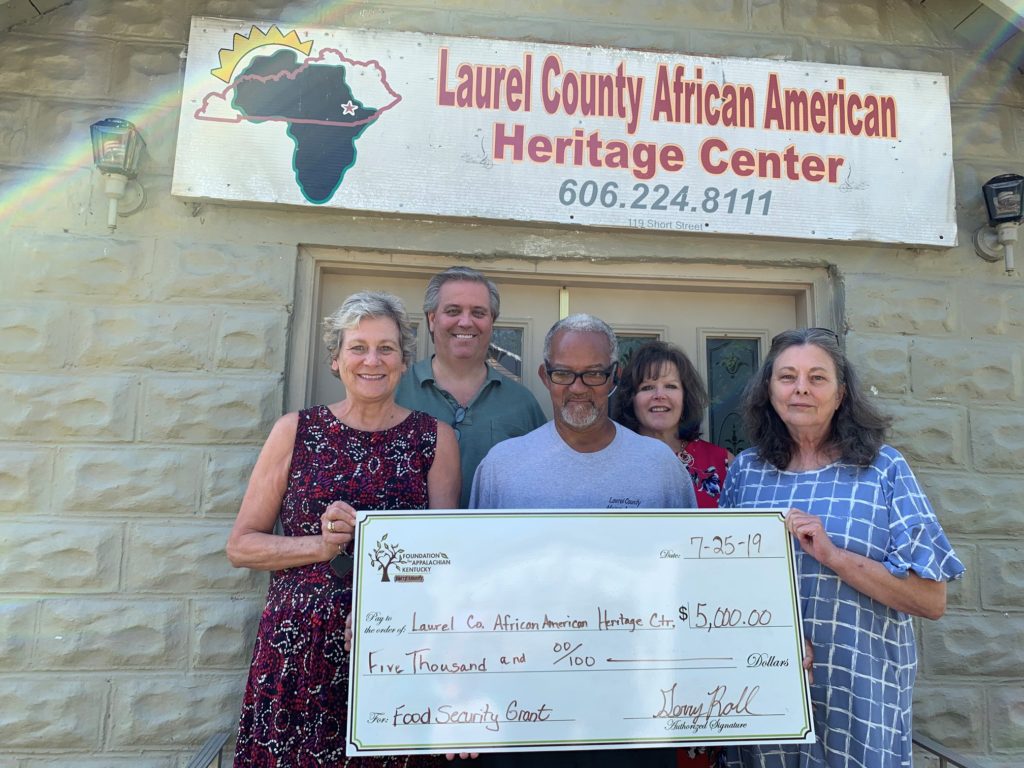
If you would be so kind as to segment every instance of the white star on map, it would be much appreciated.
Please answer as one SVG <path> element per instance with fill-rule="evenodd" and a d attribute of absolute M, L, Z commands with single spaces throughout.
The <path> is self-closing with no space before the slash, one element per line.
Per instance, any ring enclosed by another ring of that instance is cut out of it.
<path fill-rule="evenodd" d="M 357 106 L 350 100 L 346 103 L 341 105 L 342 110 L 344 115 L 356 115 Z"/>

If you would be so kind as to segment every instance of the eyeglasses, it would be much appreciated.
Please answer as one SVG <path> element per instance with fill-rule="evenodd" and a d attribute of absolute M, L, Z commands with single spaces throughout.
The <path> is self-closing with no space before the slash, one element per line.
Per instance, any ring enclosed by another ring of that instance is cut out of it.
<path fill-rule="evenodd" d="M 617 364 L 613 364 L 609 368 L 601 370 L 589 370 L 580 372 L 564 369 L 554 369 L 546 366 L 546 372 L 550 381 L 554 384 L 562 386 L 571 386 L 579 377 L 585 385 L 593 387 L 604 385 L 615 371 Z"/>
<path fill-rule="evenodd" d="M 467 414 L 467 408 L 460 406 L 454 410 L 453 420 L 451 425 L 455 432 L 457 441 L 461 441 L 461 432 L 459 426 L 464 420 Z"/>
<path fill-rule="evenodd" d="M 811 327 L 809 328 L 788 330 L 774 336 L 771 341 L 771 344 L 774 345 L 783 337 L 789 334 L 805 332 L 813 332 L 822 333 L 831 336 L 838 344 L 839 340 L 839 336 L 837 332 L 831 329 L 823 327 Z"/>

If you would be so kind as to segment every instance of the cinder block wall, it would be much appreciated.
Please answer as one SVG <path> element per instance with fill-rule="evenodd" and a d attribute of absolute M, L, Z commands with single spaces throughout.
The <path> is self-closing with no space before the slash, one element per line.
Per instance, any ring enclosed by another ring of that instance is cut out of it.
<path fill-rule="evenodd" d="M 1009 65 L 963 49 L 929 7 L 910 0 L 768 0 L 496 2 L 402 0 L 386 3 L 77 0 L 0 36 L 0 702 L 0 768 L 182 766 L 205 736 L 234 726 L 266 577 L 229 568 L 221 550 L 259 444 L 282 407 L 286 348 L 299 243 L 431 251 L 484 261 L 499 242 L 506 254 L 590 259 L 629 252 L 645 259 L 744 259 L 766 265 L 829 267 L 834 275 L 851 355 L 898 421 L 894 440 L 919 472 L 970 573 L 952 588 L 947 617 L 920 625 L 922 656 L 916 711 L 919 730 L 994 767 L 1024 763 L 1024 480 L 1024 282 L 975 257 L 969 237 L 983 218 L 979 184 L 996 173 L 1022 170 L 1024 79 Z M 300 211 L 188 204 L 169 195 L 183 62 L 190 14 L 625 47 L 732 56 L 770 57 L 943 72 L 951 83 L 960 246 L 939 250 L 582 231 L 352 216 L 325 210 Z M 102 186 L 90 160 L 88 125 L 115 114 L 134 120 L 149 143 L 142 177 L 148 205 L 107 236 Z"/>

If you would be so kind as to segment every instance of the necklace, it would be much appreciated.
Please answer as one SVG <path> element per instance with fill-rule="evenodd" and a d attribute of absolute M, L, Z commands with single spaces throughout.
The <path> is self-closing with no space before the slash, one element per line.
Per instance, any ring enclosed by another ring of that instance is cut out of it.
<path fill-rule="evenodd" d="M 687 450 L 689 443 L 689 441 L 683 443 L 679 451 L 676 452 L 677 457 L 681 460 L 684 466 L 688 468 L 693 464 L 694 458 Z"/>

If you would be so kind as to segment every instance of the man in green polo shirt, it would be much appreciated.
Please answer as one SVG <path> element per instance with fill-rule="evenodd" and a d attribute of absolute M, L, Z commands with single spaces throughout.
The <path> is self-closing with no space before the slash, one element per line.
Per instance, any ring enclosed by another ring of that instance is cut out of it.
<path fill-rule="evenodd" d="M 546 419 L 534 396 L 522 385 L 493 369 L 486 362 L 494 324 L 499 315 L 500 299 L 496 285 L 476 270 L 461 266 L 447 269 L 431 278 L 426 289 L 423 305 L 436 354 L 413 365 L 402 378 L 394 397 L 401 406 L 426 412 L 454 427 L 459 440 L 462 473 L 461 508 L 467 506 L 476 467 L 493 445 L 508 438 L 523 435 L 544 424 Z"/>

